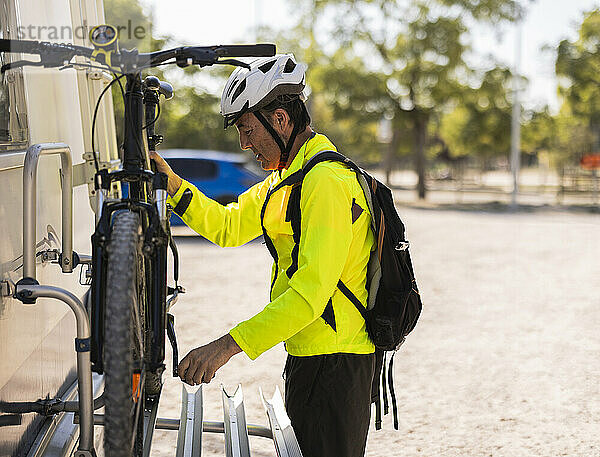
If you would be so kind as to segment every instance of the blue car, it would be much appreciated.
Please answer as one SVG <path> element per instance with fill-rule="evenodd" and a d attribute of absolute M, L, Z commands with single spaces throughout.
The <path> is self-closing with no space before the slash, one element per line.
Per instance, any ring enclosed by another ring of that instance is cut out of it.
<path fill-rule="evenodd" d="M 226 204 L 237 200 L 238 195 L 242 193 L 250 187 L 265 178 L 265 174 L 258 165 L 254 166 L 248 162 L 248 158 L 242 154 L 227 153 L 215 151 L 184 149 L 167 149 L 159 152 L 171 167 L 174 172 L 194 185 L 208 197 L 222 204 Z M 183 225 L 183 221 L 174 213 L 171 218 L 171 225 Z"/>

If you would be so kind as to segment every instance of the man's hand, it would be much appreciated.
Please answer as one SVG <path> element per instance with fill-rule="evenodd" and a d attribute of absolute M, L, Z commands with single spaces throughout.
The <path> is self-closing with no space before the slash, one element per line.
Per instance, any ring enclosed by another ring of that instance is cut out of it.
<path fill-rule="evenodd" d="M 193 385 L 210 382 L 219 368 L 229 361 L 230 357 L 242 351 L 230 334 L 227 334 L 222 337 L 208 344 L 192 350 L 182 359 L 178 366 L 178 373 L 181 379 L 188 384 Z"/>
<path fill-rule="evenodd" d="M 168 176 L 168 180 L 167 189 L 168 193 L 171 197 L 175 195 L 182 183 L 182 179 L 176 174 L 173 171 L 166 161 L 155 151 L 150 151 L 150 159 L 154 160 L 158 171 L 164 173 Z"/>

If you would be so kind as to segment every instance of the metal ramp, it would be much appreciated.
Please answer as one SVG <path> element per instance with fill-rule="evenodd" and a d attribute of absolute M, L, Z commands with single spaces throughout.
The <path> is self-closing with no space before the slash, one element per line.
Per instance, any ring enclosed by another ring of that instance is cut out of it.
<path fill-rule="evenodd" d="M 276 387 L 275 392 L 270 402 L 265 399 L 261 388 L 260 393 L 269 421 L 278 457 L 303 457 L 289 418 L 285 410 L 283 401 L 278 387 Z"/>
<path fill-rule="evenodd" d="M 222 397 L 224 418 L 223 422 L 203 421 L 202 386 L 194 392 L 188 391 L 186 387 L 182 385 L 182 403 L 180 420 L 158 418 L 155 425 L 157 429 L 178 430 L 176 457 L 200 457 L 202 449 L 202 433 L 223 433 L 225 438 L 225 457 L 250 457 L 249 436 L 256 436 L 273 439 L 277 456 L 282 457 L 303 457 L 289 419 L 285 411 L 280 392 L 277 387 L 271 401 L 266 401 L 261 389 L 260 393 L 269 423 L 269 427 L 246 423 L 242 389 L 240 384 L 233 395 L 229 395 L 222 386 Z"/>
<path fill-rule="evenodd" d="M 181 412 L 178 435 L 176 457 L 199 457 L 201 454 L 203 423 L 202 390 L 201 386 L 195 393 L 189 393 L 184 385 L 182 387 L 182 397 Z"/>
<path fill-rule="evenodd" d="M 240 384 L 231 396 L 222 387 L 223 422 L 203 421 L 203 396 L 202 385 L 194 392 L 189 392 L 185 385 L 182 386 L 180 419 L 157 417 L 158 405 L 158 397 L 144 410 L 144 434 L 146 438 L 143 453 L 144 457 L 150 456 L 153 433 L 155 429 L 179 431 L 175 457 L 202 457 L 202 433 L 220 433 L 225 435 L 225 457 L 251 457 L 249 438 L 253 436 L 273 439 L 277 457 L 303 457 L 289 419 L 285 411 L 280 391 L 277 387 L 271 400 L 267 401 L 261 389 L 260 394 L 268 420 L 269 427 L 246 423 L 242 389 Z M 28 457 L 62 457 L 74 455 L 77 438 L 79 419 L 73 412 L 48 418 L 45 427 L 39 435 Z M 94 414 L 93 421 L 95 426 L 104 426 L 104 414 Z M 96 395 L 100 393 L 103 380 L 102 376 L 94 376 Z M 76 387 L 74 384 L 65 399 L 70 399 L 76 396 Z"/>
<path fill-rule="evenodd" d="M 224 414 L 225 444 L 226 457 L 250 457 L 250 453 L 248 433 L 246 423 L 242 389 L 240 384 L 233 396 L 228 395 L 224 388 L 222 388 L 222 397 Z"/>

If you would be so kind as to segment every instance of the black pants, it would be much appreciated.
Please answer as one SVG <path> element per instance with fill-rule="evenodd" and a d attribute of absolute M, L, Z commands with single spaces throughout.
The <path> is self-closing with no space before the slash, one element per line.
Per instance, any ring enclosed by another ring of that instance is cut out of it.
<path fill-rule="evenodd" d="M 288 356 L 285 369 L 285 405 L 304 457 L 362 457 L 364 454 L 370 419 L 371 389 L 375 363 L 375 354 L 348 354 L 339 353 L 304 357 Z"/>

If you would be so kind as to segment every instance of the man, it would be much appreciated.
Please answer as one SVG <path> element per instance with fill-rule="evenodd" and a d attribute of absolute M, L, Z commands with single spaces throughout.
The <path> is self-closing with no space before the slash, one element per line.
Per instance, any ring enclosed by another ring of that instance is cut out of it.
<path fill-rule="evenodd" d="M 174 210 L 194 230 L 220 246 L 239 246 L 262 234 L 275 261 L 273 265 L 270 301 L 261 312 L 237 326 L 221 338 L 191 351 L 179 364 L 179 376 L 190 385 L 210 382 L 216 371 L 234 355 L 243 350 L 252 360 L 283 340 L 288 354 L 285 370 L 285 404 L 304 457 L 351 457 L 364 455 L 370 416 L 370 395 L 375 361 L 373 344 L 369 340 L 361 314 L 336 286 L 340 280 L 353 292 L 364 306 L 367 300 L 366 281 L 367 264 L 374 241 L 365 197 L 353 171 L 336 162 L 320 162 L 304 178 L 300 192 L 282 182 L 303 167 L 310 158 L 321 151 L 335 150 L 335 146 L 323 135 L 317 134 L 310 128 L 310 118 L 302 98 L 305 81 L 305 65 L 296 63 L 290 54 L 255 60 L 250 69 L 238 68 L 233 72 L 223 91 L 221 111 L 225 118 L 225 126 L 234 125 L 238 129 L 241 149 L 251 150 L 264 169 L 273 171 L 267 178 L 240 195 L 237 202 L 224 206 L 206 197 L 192 185 L 178 177 L 156 153 L 152 154 L 159 169 L 169 175 L 168 190 Z M 299 238 L 296 243 L 290 220 L 291 200 L 298 199 L 301 217 Z"/>

